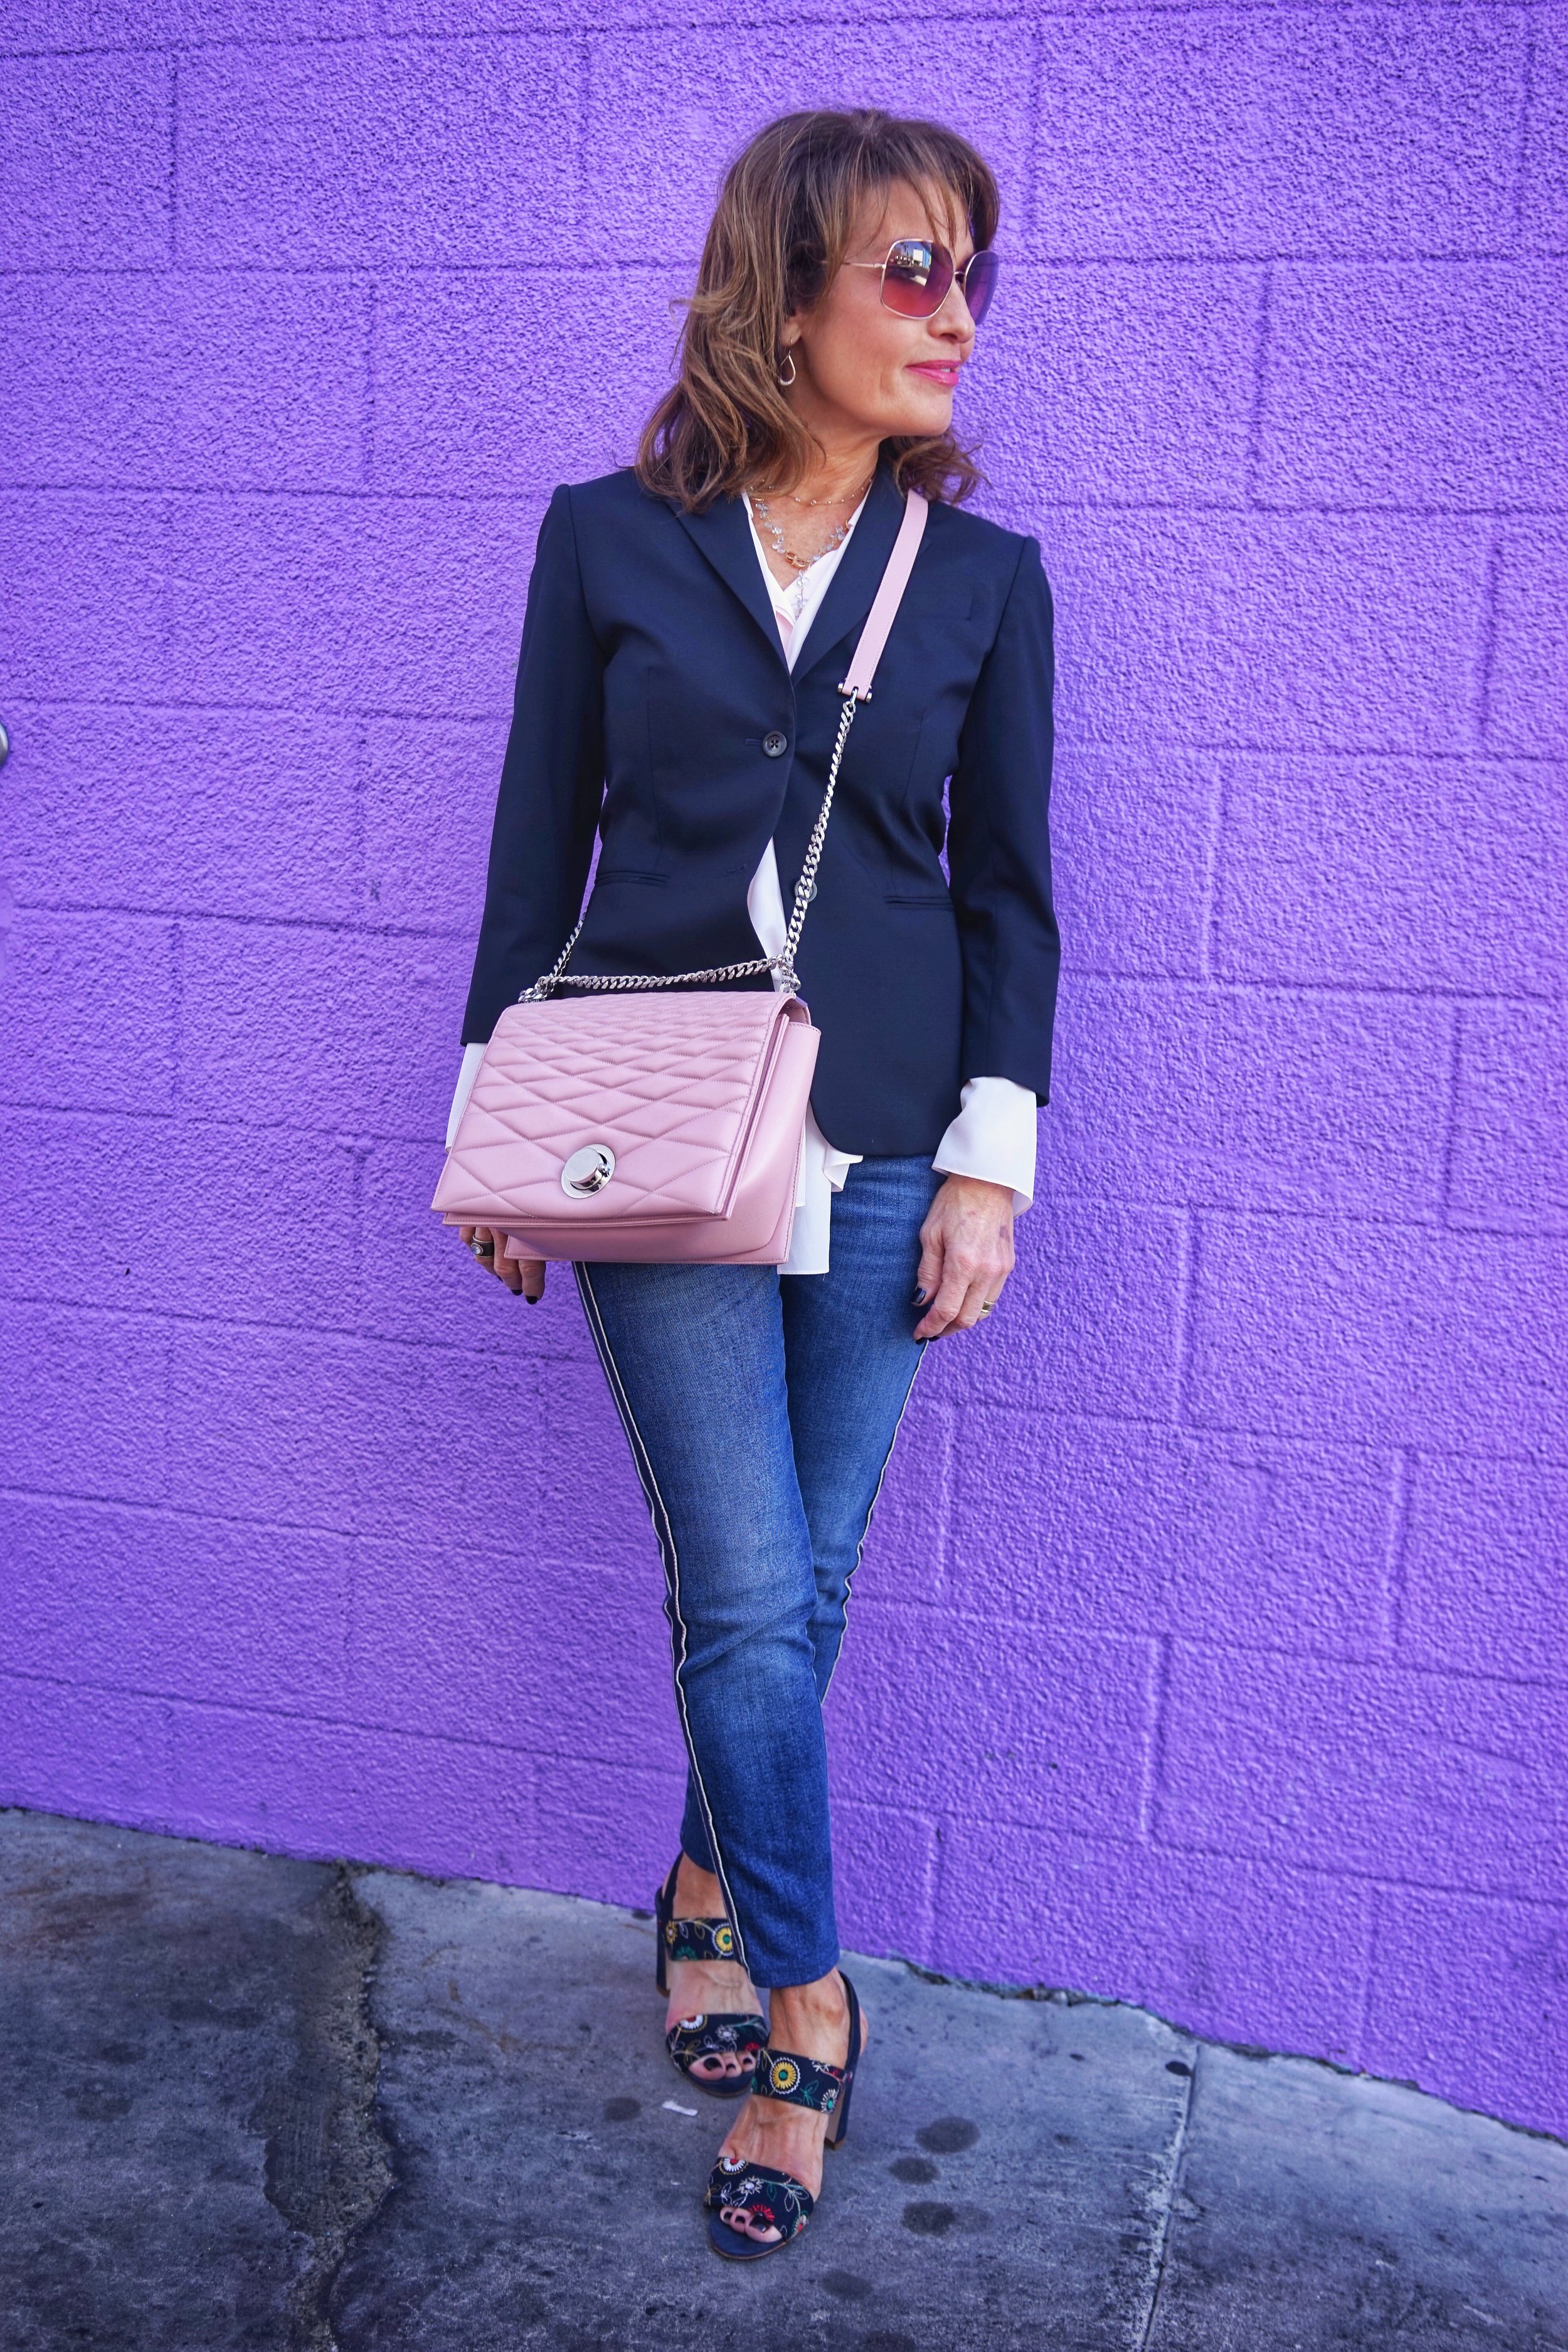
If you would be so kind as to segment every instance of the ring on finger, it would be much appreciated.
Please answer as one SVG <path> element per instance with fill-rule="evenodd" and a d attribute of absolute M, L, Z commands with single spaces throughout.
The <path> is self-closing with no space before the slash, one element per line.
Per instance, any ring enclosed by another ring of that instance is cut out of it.
<path fill-rule="evenodd" d="M 472 1253 L 478 1259 L 487 1259 L 495 1256 L 495 1245 L 493 1241 L 484 1241 L 476 1237 L 469 1244 Z"/>

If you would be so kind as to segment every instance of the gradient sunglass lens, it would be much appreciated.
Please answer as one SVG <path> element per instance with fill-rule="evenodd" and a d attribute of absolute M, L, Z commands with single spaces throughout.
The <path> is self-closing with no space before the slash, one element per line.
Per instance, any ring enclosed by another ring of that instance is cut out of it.
<path fill-rule="evenodd" d="M 995 292 L 998 276 L 998 258 L 994 250 L 986 249 L 973 254 L 965 268 L 963 277 L 964 297 L 972 319 L 977 325 L 986 313 Z"/>
<path fill-rule="evenodd" d="M 942 246 L 906 240 L 892 245 L 883 269 L 882 299 L 888 308 L 907 318 L 930 318 L 939 310 L 953 281 L 953 265 L 951 254 Z"/>

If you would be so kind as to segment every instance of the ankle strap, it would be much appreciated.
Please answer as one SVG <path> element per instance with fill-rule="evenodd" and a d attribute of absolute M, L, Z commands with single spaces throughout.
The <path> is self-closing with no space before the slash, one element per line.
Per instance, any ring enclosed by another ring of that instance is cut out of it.
<path fill-rule="evenodd" d="M 806 2056 L 765 2047 L 758 2062 L 753 2086 L 757 2094 L 831 2115 L 838 2101 L 847 2071 Z"/>
<path fill-rule="evenodd" d="M 671 1917 L 664 1923 L 663 1937 L 668 1960 L 732 1961 L 736 1958 L 733 1929 L 728 1918 L 683 1919 Z"/>

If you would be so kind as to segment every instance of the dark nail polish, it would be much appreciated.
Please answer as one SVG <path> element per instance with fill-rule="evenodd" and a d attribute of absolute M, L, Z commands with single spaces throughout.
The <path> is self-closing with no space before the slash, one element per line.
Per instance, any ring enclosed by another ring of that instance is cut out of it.
<path fill-rule="evenodd" d="M 917 1288 L 913 1296 L 912 1304 L 922 1307 L 928 1304 L 928 1294 L 922 1289 Z"/>

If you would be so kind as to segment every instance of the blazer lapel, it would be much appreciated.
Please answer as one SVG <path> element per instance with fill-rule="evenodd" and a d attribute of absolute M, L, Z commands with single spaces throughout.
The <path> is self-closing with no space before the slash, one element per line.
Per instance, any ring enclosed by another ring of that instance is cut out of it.
<path fill-rule="evenodd" d="M 744 501 L 739 496 L 720 499 L 702 512 L 674 510 L 700 551 L 752 616 L 787 675 L 788 667 L 772 604 L 764 587 Z"/>
<path fill-rule="evenodd" d="M 890 467 L 885 460 L 879 464 L 863 511 L 810 626 L 805 648 L 795 673 L 797 692 L 803 678 L 841 646 L 843 639 L 864 623 L 886 567 L 904 513 L 905 500 L 894 483 Z"/>

